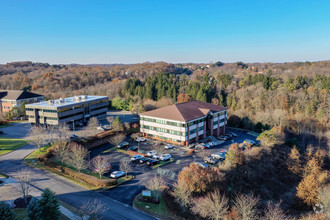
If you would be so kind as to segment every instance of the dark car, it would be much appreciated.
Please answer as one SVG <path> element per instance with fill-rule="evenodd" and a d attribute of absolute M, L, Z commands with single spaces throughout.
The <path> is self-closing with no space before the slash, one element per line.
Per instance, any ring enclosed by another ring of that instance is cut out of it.
<path fill-rule="evenodd" d="M 148 166 L 152 166 L 157 164 L 160 162 L 157 160 L 153 160 L 151 159 L 146 162 L 146 163 Z"/>
<path fill-rule="evenodd" d="M 147 158 L 143 157 L 144 158 L 139 159 L 139 163 L 141 163 L 141 164 L 146 162 L 151 159 Z"/>
<path fill-rule="evenodd" d="M 127 147 L 129 146 L 129 142 L 123 142 L 118 145 L 117 146 L 118 148 L 122 148 Z"/>
<path fill-rule="evenodd" d="M 136 146 L 132 146 L 127 149 L 129 151 L 135 151 L 139 148 Z"/>
<path fill-rule="evenodd" d="M 204 158 L 204 163 L 212 164 L 216 164 L 217 162 L 218 161 L 210 157 L 204 157 L 203 160 Z"/>

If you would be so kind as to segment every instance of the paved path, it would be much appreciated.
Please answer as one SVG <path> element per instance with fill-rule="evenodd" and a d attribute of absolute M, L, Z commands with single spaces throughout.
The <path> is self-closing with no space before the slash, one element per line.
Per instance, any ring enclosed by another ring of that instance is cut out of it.
<path fill-rule="evenodd" d="M 89 201 L 99 200 L 107 209 L 103 214 L 103 219 L 117 219 L 115 220 L 127 219 L 142 220 L 157 219 L 149 215 L 139 211 L 128 205 L 123 204 L 99 193 L 92 191 L 90 191 L 63 178 L 54 174 L 46 172 L 46 171 L 25 166 L 22 159 L 37 148 L 29 144 L 8 154 L 0 156 L 0 172 L 9 176 L 14 176 L 17 172 L 19 170 L 26 167 L 35 173 L 35 180 L 31 183 L 35 187 L 42 190 L 48 187 L 53 191 L 54 191 L 59 199 L 75 207 L 80 208 Z"/>

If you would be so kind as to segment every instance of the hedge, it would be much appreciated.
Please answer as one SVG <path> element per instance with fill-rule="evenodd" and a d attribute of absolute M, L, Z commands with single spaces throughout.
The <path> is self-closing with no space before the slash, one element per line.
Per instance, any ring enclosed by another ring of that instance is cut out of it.
<path fill-rule="evenodd" d="M 40 156 L 39 159 L 43 164 L 50 168 L 63 173 L 76 179 L 84 182 L 97 187 L 105 187 L 112 186 L 117 184 L 117 180 L 115 179 L 100 179 L 96 177 L 85 174 L 63 166 L 59 165 L 52 160 L 51 161 L 52 153 L 52 149 L 45 154 Z"/>

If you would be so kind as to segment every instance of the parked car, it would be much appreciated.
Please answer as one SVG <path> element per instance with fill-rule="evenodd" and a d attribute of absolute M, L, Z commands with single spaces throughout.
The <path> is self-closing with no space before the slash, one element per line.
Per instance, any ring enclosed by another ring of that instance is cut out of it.
<path fill-rule="evenodd" d="M 146 141 L 146 138 L 142 137 L 139 137 L 135 140 L 138 142 L 142 142 Z"/>
<path fill-rule="evenodd" d="M 156 160 L 150 159 L 145 163 L 149 166 L 152 166 L 158 164 L 159 162 L 159 160 Z"/>
<path fill-rule="evenodd" d="M 73 140 L 78 140 L 79 138 L 79 136 L 75 135 L 71 135 L 70 138 L 71 142 Z"/>
<path fill-rule="evenodd" d="M 253 141 L 254 140 L 247 139 L 242 143 L 247 144 L 254 145 L 257 143 Z"/>
<path fill-rule="evenodd" d="M 216 160 L 211 157 L 205 157 L 203 158 L 204 162 L 204 163 L 209 164 L 213 164 L 213 165 L 217 163 L 217 160 Z"/>
<path fill-rule="evenodd" d="M 165 154 L 161 155 L 159 159 L 162 161 L 166 161 L 171 159 L 172 158 L 170 154 Z"/>
<path fill-rule="evenodd" d="M 213 142 L 208 142 L 203 146 L 206 148 L 211 148 L 213 146 Z"/>
<path fill-rule="evenodd" d="M 226 137 L 228 137 L 228 139 L 232 139 L 233 137 L 233 135 L 229 133 L 225 134 Z"/>
<path fill-rule="evenodd" d="M 199 166 L 203 168 L 206 168 L 210 166 L 206 164 L 201 162 L 196 162 L 193 164 L 197 164 L 195 165 Z"/>
<path fill-rule="evenodd" d="M 157 151 L 153 150 L 148 152 L 147 153 L 148 158 L 149 157 L 153 157 L 153 155 L 157 154 Z"/>
<path fill-rule="evenodd" d="M 162 155 L 156 154 L 155 153 L 152 157 L 152 159 L 154 159 L 159 160 L 161 156 Z"/>
<path fill-rule="evenodd" d="M 166 144 L 165 149 L 173 149 L 175 147 L 172 145 L 167 145 Z"/>
<path fill-rule="evenodd" d="M 118 178 L 125 176 L 126 173 L 123 171 L 115 171 L 111 173 L 110 177 L 113 178 L 117 179 Z"/>
<path fill-rule="evenodd" d="M 234 137 L 237 137 L 238 135 L 236 133 L 232 132 L 228 133 L 230 134 Z"/>
<path fill-rule="evenodd" d="M 225 160 L 226 156 L 226 153 L 224 152 L 219 152 L 217 153 L 211 154 L 211 156 L 213 159 L 220 160 Z"/>
<path fill-rule="evenodd" d="M 141 163 L 141 164 L 146 162 L 150 160 L 151 159 L 143 157 L 139 159 L 139 163 Z"/>
<path fill-rule="evenodd" d="M 136 146 L 132 146 L 127 149 L 129 151 L 135 151 L 139 148 Z"/>
<path fill-rule="evenodd" d="M 123 148 L 129 146 L 129 142 L 124 142 L 120 143 L 117 147 L 119 148 Z"/>
<path fill-rule="evenodd" d="M 104 130 L 106 129 L 101 126 L 97 127 L 97 130 L 104 131 L 106 131 Z"/>
<path fill-rule="evenodd" d="M 217 138 L 220 140 L 227 141 L 229 139 L 227 138 L 229 137 L 222 135 Z"/>
<path fill-rule="evenodd" d="M 189 149 L 195 148 L 196 144 L 194 143 L 190 144 L 189 145 L 188 147 L 191 148 Z"/>
<path fill-rule="evenodd" d="M 205 149 L 205 144 L 204 143 L 200 143 L 200 144 L 195 145 L 195 149 Z"/>
<path fill-rule="evenodd" d="M 138 161 L 142 158 L 144 157 L 141 155 L 135 155 L 131 157 L 131 161 L 133 162 L 137 162 Z"/>

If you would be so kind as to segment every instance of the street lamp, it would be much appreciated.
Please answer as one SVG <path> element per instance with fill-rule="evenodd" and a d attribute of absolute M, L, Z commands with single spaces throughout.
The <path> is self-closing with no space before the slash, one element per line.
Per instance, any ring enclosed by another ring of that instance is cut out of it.
<path fill-rule="evenodd" d="M 75 130 L 75 124 L 74 120 L 70 120 L 73 122 L 73 133 Z"/>

